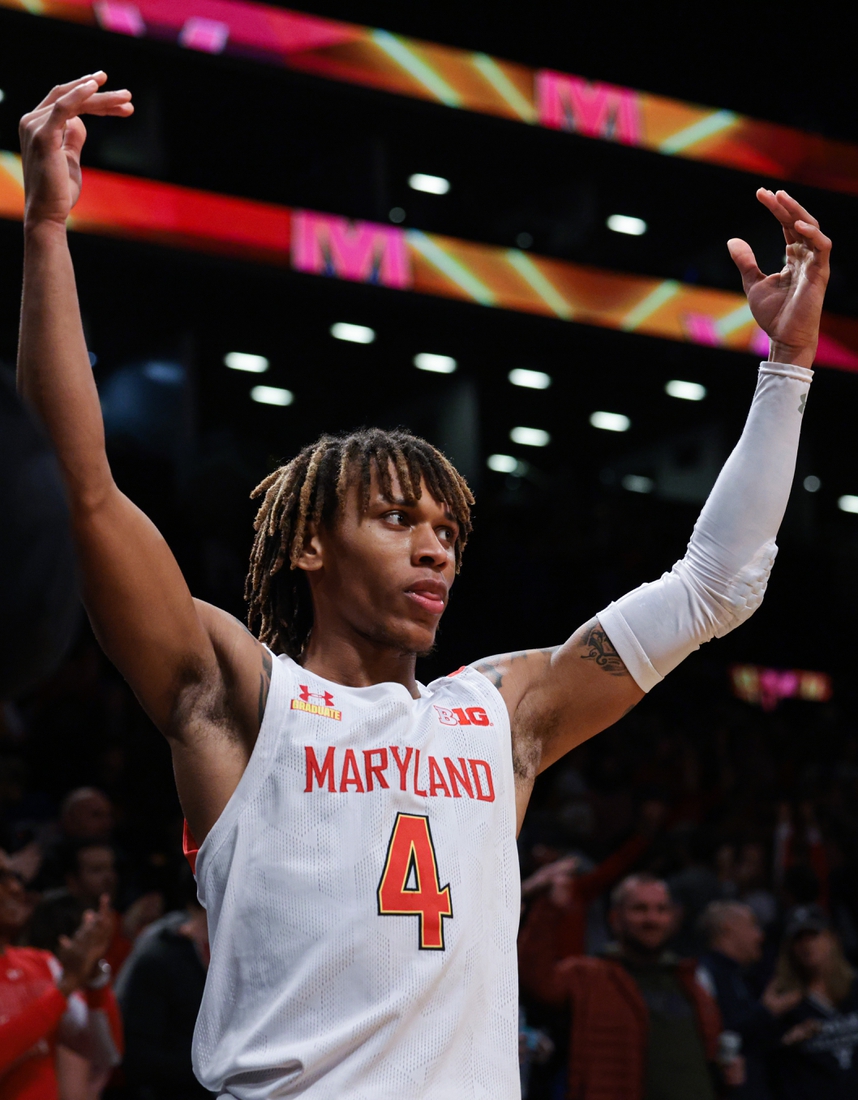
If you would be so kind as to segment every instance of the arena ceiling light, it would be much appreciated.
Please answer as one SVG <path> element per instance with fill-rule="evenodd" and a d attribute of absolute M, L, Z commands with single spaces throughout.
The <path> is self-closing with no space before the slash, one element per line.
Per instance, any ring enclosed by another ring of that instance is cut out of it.
<path fill-rule="evenodd" d="M 647 230 L 647 223 L 642 219 L 636 217 L 619 214 L 613 214 L 607 218 L 606 224 L 609 229 L 615 232 L 630 235 L 639 236 L 644 234 Z"/>
<path fill-rule="evenodd" d="M 251 389 L 250 396 L 253 401 L 264 404 L 279 406 L 288 406 L 292 404 L 294 400 L 294 396 L 292 392 L 287 389 L 276 387 L 261 385 L 257 385 Z"/>
<path fill-rule="evenodd" d="M 628 430 L 631 425 L 631 421 L 627 416 L 618 413 L 603 411 L 594 411 L 589 418 L 589 423 L 597 429 L 618 432 L 623 432 Z"/>
<path fill-rule="evenodd" d="M 421 370 L 426 371 L 445 374 L 450 374 L 456 371 L 457 367 L 457 361 L 453 358 L 449 356 L 439 354 L 422 352 L 414 356 L 413 362 L 414 366 Z"/>
<path fill-rule="evenodd" d="M 509 382 L 516 386 L 540 390 L 548 389 L 552 382 L 551 376 L 543 372 L 522 368 L 515 368 L 509 372 L 508 377 Z"/>
<path fill-rule="evenodd" d="M 501 473 L 514 473 L 518 467 L 518 460 L 512 456 L 503 454 L 491 454 L 487 460 L 487 465 L 491 470 Z"/>
<path fill-rule="evenodd" d="M 805 490 L 812 493 L 818 491 L 821 487 L 821 481 L 816 475 L 809 475 L 803 479 L 803 486 Z"/>
<path fill-rule="evenodd" d="M 551 437 L 548 432 L 542 429 L 522 426 L 516 426 L 510 432 L 510 439 L 516 444 L 537 447 L 543 447 L 549 445 Z"/>
<path fill-rule="evenodd" d="M 841 511 L 852 513 L 858 513 L 858 496 L 854 495 L 843 495 L 838 500 L 838 506 Z"/>
<path fill-rule="evenodd" d="M 269 360 L 263 356 L 244 352 L 230 352 L 224 356 L 224 364 L 230 369 L 254 373 L 264 373 L 270 368 Z"/>
<path fill-rule="evenodd" d="M 1 88 L 0 91 L 0 103 L 2 103 L 5 98 L 5 94 L 3 90 Z"/>
<path fill-rule="evenodd" d="M 330 329 L 331 336 L 339 340 L 363 344 L 370 344 L 375 340 L 376 334 L 372 328 L 361 325 L 343 322 L 337 322 L 332 325 Z"/>
<path fill-rule="evenodd" d="M 500 473 L 514 474 L 520 472 L 520 469 L 524 464 L 514 457 L 506 454 L 491 454 L 487 460 L 487 466 L 494 471 Z"/>
<path fill-rule="evenodd" d="M 698 383 L 679 380 L 670 380 L 665 385 L 665 391 L 669 396 L 680 399 L 692 401 L 702 401 L 707 395 L 706 387 Z"/>
<path fill-rule="evenodd" d="M 623 477 L 621 481 L 622 487 L 628 491 L 640 493 L 649 493 L 653 491 L 654 487 L 654 482 L 651 478 L 640 475 L 628 474 Z"/>
<path fill-rule="evenodd" d="M 408 183 L 411 188 L 418 191 L 439 195 L 447 194 L 450 189 L 450 182 L 446 179 L 442 177 L 423 173 L 414 173 L 408 178 Z"/>

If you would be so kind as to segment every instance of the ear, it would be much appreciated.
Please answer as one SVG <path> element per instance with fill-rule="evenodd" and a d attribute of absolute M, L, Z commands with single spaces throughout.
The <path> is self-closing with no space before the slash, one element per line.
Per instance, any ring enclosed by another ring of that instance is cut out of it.
<path fill-rule="evenodd" d="M 315 527 L 308 530 L 301 555 L 295 563 L 295 567 L 308 572 L 316 572 L 322 569 L 324 564 L 324 556 L 323 541 L 320 537 L 318 531 Z"/>

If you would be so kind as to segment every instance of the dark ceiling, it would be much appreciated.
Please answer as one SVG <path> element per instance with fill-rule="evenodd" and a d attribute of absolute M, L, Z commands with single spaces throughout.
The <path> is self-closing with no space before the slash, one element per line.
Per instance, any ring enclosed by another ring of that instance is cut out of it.
<path fill-rule="evenodd" d="M 440 667 L 498 649 L 552 643 L 629 585 L 657 575 L 681 552 L 713 470 L 739 432 L 754 383 L 754 361 L 748 356 L 292 273 L 282 269 L 121 241 L 76 235 L 73 246 L 86 325 L 100 386 L 126 365 L 160 358 L 183 364 L 190 381 L 188 413 L 176 428 L 182 446 L 165 448 L 116 437 L 113 458 L 120 478 L 165 527 L 199 590 L 237 609 L 250 513 L 245 494 L 273 461 L 287 458 L 321 432 L 367 423 L 406 424 L 449 449 L 479 490 L 477 529 L 461 597 L 441 644 Z M 101 67 L 134 93 L 138 111 L 131 122 L 93 120 L 85 157 L 87 164 L 220 192 L 376 220 L 400 205 L 409 226 L 509 247 L 526 231 L 536 252 L 610 268 L 737 290 L 740 284 L 724 246 L 729 236 L 745 236 L 769 271 L 779 266 L 783 242 L 753 190 L 782 182 L 448 109 L 228 58 L 216 58 L 0 9 L 0 149 L 16 149 L 16 119 L 54 83 Z M 301 9 L 753 115 L 858 142 L 858 82 L 842 29 L 831 16 L 771 14 L 759 5 L 721 4 L 711 10 L 649 5 L 355 3 L 300 4 Z M 814 386 L 794 494 L 768 610 L 717 655 L 840 670 L 858 601 L 858 517 L 837 511 L 838 496 L 858 492 L 858 462 L 853 441 L 858 376 L 822 369 Z M 836 242 L 830 309 L 858 317 L 858 199 L 802 187 L 798 193 Z M 0 221 L 0 360 L 14 359 L 21 262 L 20 225 Z M 225 369 L 222 356 L 233 349 L 264 354 L 273 364 L 264 381 L 292 389 L 296 403 L 285 410 L 250 403 L 248 377 Z M 683 501 L 621 489 L 624 473 L 654 476 L 667 460 L 685 469 L 689 488 Z M 328 328 L 338 319 L 372 326 L 378 338 L 368 347 L 333 341 Z M 411 363 L 420 350 L 453 355 L 460 369 L 451 377 L 421 373 Z M 549 372 L 554 385 L 541 393 L 512 387 L 506 374 L 520 365 Z M 509 443 L 508 432 L 516 423 L 546 428 L 553 442 L 539 451 Z M 697 405 L 665 396 L 664 383 L 672 377 L 704 383 L 709 397 Z M 587 420 L 595 408 L 623 412 L 633 421 L 627 434 L 596 431 Z M 650 231 L 638 238 L 610 233 L 604 219 L 616 211 L 643 217 Z M 415 170 L 443 175 L 453 184 L 446 196 L 418 194 L 406 182 Z M 509 477 L 486 470 L 485 457 L 500 450 L 527 462 L 526 477 Z M 820 478 L 820 491 L 808 494 L 800 484 L 808 473 Z"/>

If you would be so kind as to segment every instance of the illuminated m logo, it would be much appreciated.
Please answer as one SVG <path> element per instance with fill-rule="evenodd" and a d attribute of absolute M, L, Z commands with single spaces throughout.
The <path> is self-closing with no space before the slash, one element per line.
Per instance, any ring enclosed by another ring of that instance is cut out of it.
<path fill-rule="evenodd" d="M 641 124 L 638 93 L 630 89 L 603 83 L 592 83 L 581 77 L 544 70 L 536 74 L 537 107 L 539 123 L 546 127 L 579 133 L 585 136 L 631 145 L 640 145 L 643 138 Z"/>
<path fill-rule="evenodd" d="M 295 270 L 402 289 L 410 288 L 412 276 L 404 232 L 399 228 L 299 210 L 293 213 L 291 254 L 292 266 Z"/>

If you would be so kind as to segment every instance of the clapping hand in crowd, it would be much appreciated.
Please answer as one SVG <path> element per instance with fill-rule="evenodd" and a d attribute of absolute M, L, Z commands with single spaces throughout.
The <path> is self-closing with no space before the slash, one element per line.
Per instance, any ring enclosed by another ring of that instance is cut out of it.
<path fill-rule="evenodd" d="M 101 897 L 98 911 L 87 910 L 77 930 L 72 937 L 61 936 L 56 954 L 64 970 L 57 985 L 66 996 L 97 979 L 100 973 L 100 963 L 109 946 L 113 932 L 113 921 L 109 898 L 106 894 Z"/>

